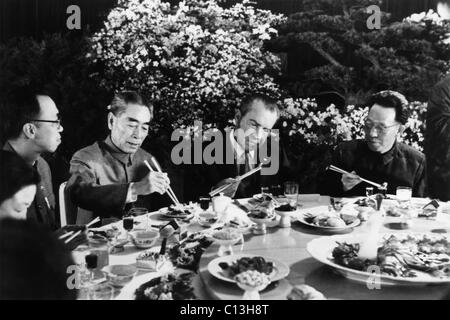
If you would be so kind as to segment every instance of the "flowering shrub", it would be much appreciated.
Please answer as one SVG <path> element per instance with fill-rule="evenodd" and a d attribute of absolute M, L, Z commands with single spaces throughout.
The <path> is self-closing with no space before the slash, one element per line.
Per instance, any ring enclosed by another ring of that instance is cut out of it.
<path fill-rule="evenodd" d="M 244 93 L 251 90 L 269 93 L 276 96 L 280 90 L 272 78 L 279 73 L 280 60 L 277 56 L 262 49 L 263 41 L 277 34 L 273 26 L 283 21 L 283 17 L 264 10 L 257 10 L 246 1 L 227 9 L 220 7 L 216 1 L 186 0 L 179 3 L 178 7 L 173 7 L 168 3 L 157 0 L 120 0 L 117 6 L 109 14 L 103 28 L 91 37 L 92 49 L 88 56 L 96 63 L 104 64 L 105 72 L 101 79 L 101 84 L 110 89 L 134 88 L 140 91 L 154 102 L 158 121 L 156 129 L 161 128 L 171 129 L 193 124 L 194 119 L 202 119 L 204 123 L 226 124 L 228 120 L 233 118 L 234 110 L 239 104 Z"/>

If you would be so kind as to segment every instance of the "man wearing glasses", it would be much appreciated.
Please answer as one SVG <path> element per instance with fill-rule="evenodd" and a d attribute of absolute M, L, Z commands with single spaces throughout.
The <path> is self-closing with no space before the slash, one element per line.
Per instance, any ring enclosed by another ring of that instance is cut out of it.
<path fill-rule="evenodd" d="M 59 112 L 54 102 L 48 95 L 42 94 L 37 94 L 28 88 L 20 88 L 12 91 L 2 99 L 1 104 L 2 133 L 3 149 L 11 152 L 15 152 L 29 164 L 37 169 L 41 179 L 33 202 L 29 207 L 27 211 L 27 219 L 36 221 L 47 226 L 54 231 L 57 228 L 54 211 L 55 205 L 55 199 L 53 191 L 51 171 L 48 164 L 40 155 L 47 152 L 54 153 L 61 142 L 61 133 L 63 130 L 59 118 Z"/>
<path fill-rule="evenodd" d="M 425 194 L 426 180 L 426 166 L 425 157 L 422 153 L 407 145 L 396 140 L 402 133 L 409 116 L 407 108 L 408 103 L 405 97 L 396 91 L 382 91 L 372 96 L 367 103 L 370 107 L 368 116 L 364 124 L 365 140 L 355 140 L 342 143 L 336 149 L 333 155 L 332 164 L 351 173 L 343 174 L 328 171 L 324 185 L 324 191 L 333 196 L 365 196 L 365 188 L 370 186 L 362 181 L 360 177 L 382 184 L 388 182 L 387 193 L 395 194 L 398 186 L 412 187 L 413 196 L 422 198 Z"/>
<path fill-rule="evenodd" d="M 272 148 L 271 143 L 274 139 L 270 139 L 271 131 L 281 115 L 276 101 L 267 96 L 260 94 L 254 94 L 246 97 L 243 101 L 240 109 L 236 111 L 235 119 L 236 129 L 225 131 L 223 139 L 224 143 L 223 163 L 219 163 L 203 166 L 204 178 L 207 180 L 202 184 L 205 188 L 203 191 L 204 194 L 225 184 L 233 183 L 228 189 L 224 190 L 224 194 L 231 197 L 242 198 L 250 197 L 257 193 L 261 192 L 261 186 L 279 185 L 281 179 L 278 173 L 279 169 L 284 173 L 289 166 L 289 163 L 286 156 L 281 148 Z M 271 163 L 264 163 L 265 168 L 271 167 L 276 169 L 274 173 L 265 175 L 263 170 L 239 182 L 235 181 L 234 177 L 242 175 L 248 172 L 264 161 L 259 156 L 264 153 L 268 155 L 273 152 L 279 153 L 270 155 Z M 265 148 L 265 152 L 260 152 L 261 148 Z M 279 143 L 278 139 L 275 143 Z"/>
<path fill-rule="evenodd" d="M 170 181 L 166 173 L 150 172 L 144 161 L 151 163 L 152 156 L 141 148 L 141 146 L 148 134 L 150 124 L 153 114 L 153 106 L 145 104 L 140 95 L 132 91 L 126 91 L 115 95 L 108 109 L 108 125 L 110 133 L 106 139 L 95 143 L 76 152 L 72 158 L 70 170 L 71 176 L 67 185 L 72 201 L 79 207 L 77 221 L 79 223 L 84 223 L 96 216 L 103 218 L 121 218 L 126 210 L 134 206 L 150 209 L 159 209 L 155 206 L 163 201 L 156 194 L 164 194 L 169 186 Z M 143 197 L 151 194 L 151 197 Z"/>

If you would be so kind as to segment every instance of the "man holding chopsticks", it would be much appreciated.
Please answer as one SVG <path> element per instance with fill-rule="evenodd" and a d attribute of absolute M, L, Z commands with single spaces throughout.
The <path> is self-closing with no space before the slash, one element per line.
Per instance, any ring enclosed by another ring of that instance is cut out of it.
<path fill-rule="evenodd" d="M 85 223 L 95 216 L 103 218 L 121 218 L 126 210 L 134 206 L 145 207 L 150 210 L 159 209 L 164 200 L 169 204 L 170 198 L 159 198 L 169 189 L 170 181 L 166 173 L 160 172 L 159 165 L 154 158 L 140 147 L 147 136 L 153 113 L 153 106 L 146 104 L 138 93 L 131 91 L 126 91 L 115 95 L 108 109 L 108 126 L 111 134 L 103 141 L 97 142 L 76 152 L 72 158 L 70 170 L 71 176 L 67 185 L 73 203 L 79 207 L 77 221 L 79 223 Z M 146 162 L 156 164 L 157 168 L 152 171 L 147 167 Z"/>
<path fill-rule="evenodd" d="M 250 197 L 257 193 L 261 192 L 261 186 L 270 186 L 280 184 L 280 171 L 285 172 L 290 165 L 283 150 L 279 145 L 279 140 L 274 142 L 278 144 L 277 148 L 272 148 L 271 144 L 274 139 L 269 139 L 272 129 L 279 119 L 280 112 L 276 100 L 261 94 L 254 94 L 246 97 L 243 101 L 241 107 L 237 110 L 235 115 L 236 129 L 225 131 L 224 136 L 223 152 L 225 161 L 208 165 L 204 164 L 203 169 L 205 180 L 203 194 L 213 192 L 223 186 L 230 185 L 221 192 L 230 197 L 243 198 Z M 265 159 L 260 159 L 261 147 L 270 152 L 270 162 L 264 162 Z M 263 168 L 276 167 L 277 172 L 265 175 L 263 170 L 258 170 L 259 166 Z M 246 177 L 241 180 L 235 177 Z"/>
<path fill-rule="evenodd" d="M 418 197 L 425 197 L 426 179 L 426 164 L 424 154 L 405 144 L 397 141 L 397 136 L 401 135 L 409 116 L 408 111 L 408 102 L 402 94 L 394 91 L 382 91 L 372 96 L 368 101 L 369 113 L 364 124 L 365 140 L 355 140 L 344 142 L 337 147 L 333 155 L 332 164 L 329 168 L 338 168 L 327 171 L 322 193 L 334 196 L 364 196 L 366 187 L 373 186 L 367 183 L 381 184 L 387 182 L 387 193 L 395 195 L 397 186 L 411 187 L 413 196 Z"/>

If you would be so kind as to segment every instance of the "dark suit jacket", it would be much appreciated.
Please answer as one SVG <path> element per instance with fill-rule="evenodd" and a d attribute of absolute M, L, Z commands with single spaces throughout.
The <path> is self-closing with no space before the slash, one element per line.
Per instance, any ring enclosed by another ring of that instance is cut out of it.
<path fill-rule="evenodd" d="M 432 90 L 428 105 L 426 122 L 425 145 L 425 152 L 427 159 L 428 181 L 428 187 L 429 195 L 434 198 L 438 198 L 443 201 L 450 201 L 450 77 L 447 77 L 436 85 Z"/>
<path fill-rule="evenodd" d="M 170 198 L 166 195 L 153 194 L 145 196 L 139 196 L 137 202 L 126 204 L 127 193 L 130 183 L 140 181 L 150 172 L 144 163 L 146 159 L 150 164 L 152 156 L 141 148 L 133 155 L 121 153 L 113 146 L 108 138 L 104 141 L 100 141 L 93 144 L 76 152 L 72 158 L 70 170 L 71 176 L 66 187 L 73 203 L 83 210 L 78 211 L 79 216 L 90 216 L 85 219 L 78 217 L 78 223 L 85 222 L 95 216 L 106 218 L 115 217 L 119 218 L 132 207 L 144 207 L 152 211 L 170 203 Z"/>
<path fill-rule="evenodd" d="M 333 155 L 332 164 L 348 172 L 355 171 L 359 176 L 380 184 L 384 182 L 388 182 L 388 188 L 387 193 L 392 194 L 396 194 L 396 187 L 401 186 L 412 187 L 412 192 L 414 197 L 424 197 L 426 189 L 426 167 L 425 156 L 420 152 L 405 144 L 397 142 L 390 151 L 384 154 L 375 153 L 370 150 L 364 140 L 354 140 L 341 143 L 336 149 Z M 333 196 L 365 196 L 365 188 L 371 186 L 364 182 L 361 182 L 352 189 L 344 192 L 341 180 L 342 174 L 331 171 L 327 171 L 323 189 L 321 193 Z"/>
<path fill-rule="evenodd" d="M 34 165 L 40 176 L 41 181 L 37 187 L 36 195 L 34 200 L 27 211 L 27 220 L 35 221 L 46 226 L 52 230 L 56 230 L 57 228 L 55 217 L 55 197 L 53 192 L 51 171 L 46 161 L 41 157 L 39 157 Z M 15 151 L 8 142 L 3 146 L 3 150 L 14 152 Z"/>
<path fill-rule="evenodd" d="M 193 172 L 197 172 L 196 177 L 185 178 L 185 184 L 190 183 L 190 185 L 185 187 L 191 189 L 192 198 L 197 198 L 202 195 L 206 195 L 221 181 L 227 178 L 233 178 L 238 176 L 238 166 L 234 157 L 234 151 L 230 143 L 223 143 L 223 163 L 206 164 L 203 159 L 203 165 L 192 165 L 195 169 L 189 171 Z M 290 163 L 283 148 L 278 141 L 280 146 L 278 154 L 279 158 L 279 168 L 277 173 L 272 175 L 263 175 L 260 171 L 242 181 L 235 195 L 235 198 L 245 198 L 250 197 L 257 193 L 261 193 L 261 186 L 281 185 L 285 181 L 292 179 L 290 168 Z M 232 155 L 233 163 L 227 163 L 226 158 L 227 154 Z M 222 132 L 224 139 L 229 139 L 229 132 Z M 203 150 L 211 143 L 206 141 L 203 146 Z M 269 144 L 267 148 L 270 156 L 270 139 L 267 139 Z M 277 155 L 271 155 L 273 158 Z M 195 158 L 192 155 L 191 159 Z M 263 167 L 268 167 L 268 164 Z M 259 158 L 257 162 L 259 165 Z M 256 163 L 253 167 L 257 166 Z"/>

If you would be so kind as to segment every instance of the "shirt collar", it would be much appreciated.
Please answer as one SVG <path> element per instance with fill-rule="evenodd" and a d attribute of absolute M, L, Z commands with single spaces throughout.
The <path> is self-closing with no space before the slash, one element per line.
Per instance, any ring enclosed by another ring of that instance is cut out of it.
<path fill-rule="evenodd" d="M 120 150 L 112 141 L 110 136 L 108 136 L 104 141 L 104 143 L 107 147 L 112 156 L 123 164 L 126 165 L 132 165 L 133 163 L 133 154 L 126 153 Z"/>
<path fill-rule="evenodd" d="M 17 152 L 10 143 L 8 140 L 3 146 L 2 150 L 7 151 L 14 153 L 20 157 L 22 158 L 23 157 L 19 154 Z M 37 158 L 33 163 L 28 163 L 32 166 L 36 168 L 37 168 L 38 160 Z"/>
<path fill-rule="evenodd" d="M 372 151 L 368 146 L 366 142 L 365 145 L 366 149 L 367 147 L 368 152 L 372 154 L 379 159 L 381 158 L 381 160 L 383 163 L 383 165 L 385 165 L 392 161 L 394 157 L 398 145 L 397 141 L 395 141 L 391 149 L 388 151 L 382 154 Z"/>
<path fill-rule="evenodd" d="M 234 151 L 235 157 L 236 159 L 240 159 L 244 156 L 245 152 L 245 149 L 240 146 L 238 142 L 236 140 L 234 134 L 235 130 L 233 128 L 229 133 L 229 138 L 231 142 L 231 145 Z M 249 157 L 253 159 L 254 157 L 255 152 L 256 151 L 252 150 L 250 151 L 249 152 Z"/>

